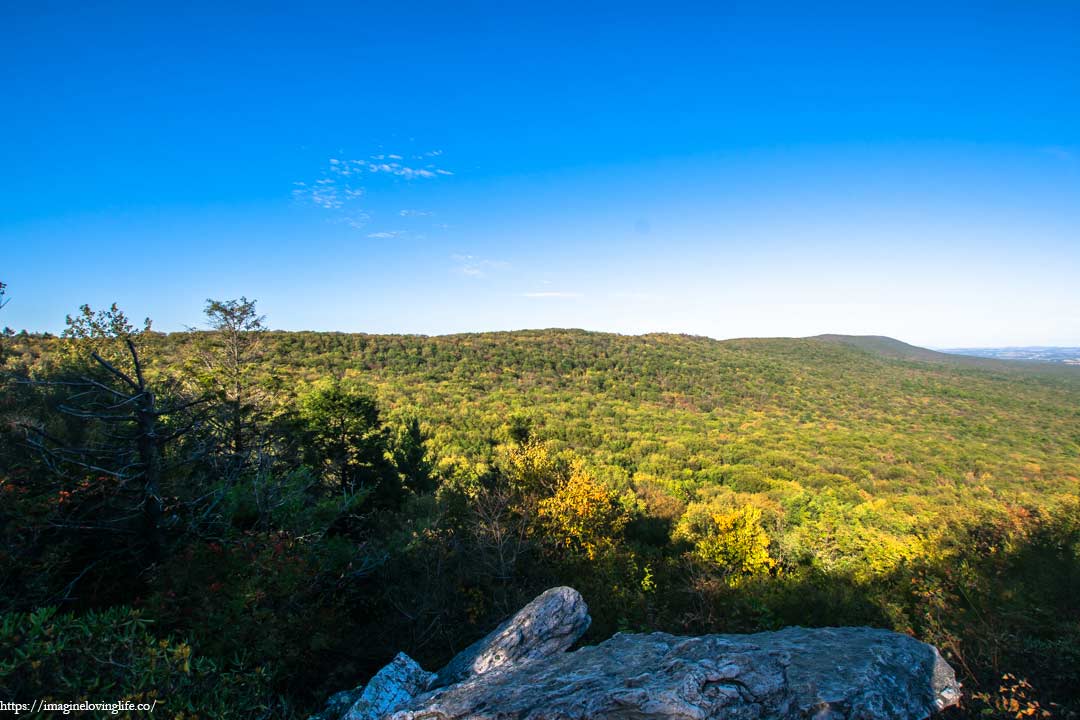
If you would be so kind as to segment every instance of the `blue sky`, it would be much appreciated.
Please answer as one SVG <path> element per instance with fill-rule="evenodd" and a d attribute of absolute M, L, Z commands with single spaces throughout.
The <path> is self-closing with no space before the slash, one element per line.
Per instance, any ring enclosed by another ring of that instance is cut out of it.
<path fill-rule="evenodd" d="M 434 333 L 537 327 L 575 327 L 622 332 L 675 331 L 718 337 L 869 333 L 935 346 L 1080 343 L 1080 11 L 1078 3 L 791 3 L 476 3 L 204 4 L 3 2 L 0 26 L 0 162 L 0 275 L 11 297 L 0 324 L 56 332 L 80 303 L 120 306 L 166 331 L 199 324 L 205 298 L 255 297 L 275 328 Z"/>

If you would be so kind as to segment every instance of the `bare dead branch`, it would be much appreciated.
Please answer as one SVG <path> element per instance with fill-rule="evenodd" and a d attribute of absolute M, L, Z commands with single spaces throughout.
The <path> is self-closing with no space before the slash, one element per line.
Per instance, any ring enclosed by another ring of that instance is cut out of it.
<path fill-rule="evenodd" d="M 133 380 L 126 374 L 101 357 L 97 352 L 93 352 L 90 356 L 108 371 L 134 389 L 141 392 L 142 388 L 137 382 Z"/>

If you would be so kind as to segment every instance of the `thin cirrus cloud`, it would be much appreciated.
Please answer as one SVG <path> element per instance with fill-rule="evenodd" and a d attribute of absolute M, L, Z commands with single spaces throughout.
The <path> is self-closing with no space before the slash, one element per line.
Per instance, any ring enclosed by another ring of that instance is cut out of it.
<path fill-rule="evenodd" d="M 455 267 L 456 272 L 467 277 L 476 278 L 482 278 L 487 277 L 490 273 L 508 268 L 511 265 L 505 261 L 481 258 L 471 255 L 454 255 Z"/>
<path fill-rule="evenodd" d="M 520 294 L 522 297 L 536 299 L 573 299 L 583 297 L 583 293 L 566 291 L 542 291 L 540 292 L 528 292 Z"/>
<path fill-rule="evenodd" d="M 372 216 L 359 205 L 362 198 L 370 196 L 368 183 L 380 184 L 374 181 L 380 176 L 410 181 L 452 176 L 453 172 L 435 164 L 432 159 L 443 155 L 440 149 L 410 156 L 408 163 L 403 155 L 392 153 L 377 154 L 364 159 L 329 158 L 320 178 L 312 182 L 297 182 L 293 184 L 292 196 L 298 201 L 311 203 L 323 209 L 337 214 L 337 220 L 355 229 L 367 228 Z M 404 231 L 378 231 L 368 233 L 367 237 L 375 239 L 388 239 L 406 235 Z M 432 215 L 427 210 L 405 209 L 398 212 L 398 217 L 424 217 Z"/>
<path fill-rule="evenodd" d="M 421 241 L 425 240 L 427 236 L 422 233 L 417 233 L 405 230 L 394 230 L 392 231 L 379 231 L 368 233 L 367 237 L 373 239 L 401 239 L 406 240 Z"/>
<path fill-rule="evenodd" d="M 342 217 L 341 222 L 354 229 L 359 230 L 364 229 L 367 225 L 371 217 L 366 213 L 362 211 L 359 211 Z"/>
<path fill-rule="evenodd" d="M 329 159 L 329 172 L 344 177 L 349 177 L 366 173 L 375 174 L 384 173 L 408 179 L 419 178 L 434 178 L 438 176 L 451 176 L 454 172 L 438 167 L 432 163 L 422 166 L 407 165 L 401 162 L 405 158 L 395 154 L 380 154 L 361 160 L 348 160 L 337 158 Z M 427 159 L 417 155 L 415 159 Z"/>
<path fill-rule="evenodd" d="M 341 193 L 333 180 L 324 178 L 311 183 L 295 182 L 292 194 L 294 198 L 305 199 L 320 207 L 330 210 L 341 209 L 344 205 Z"/>

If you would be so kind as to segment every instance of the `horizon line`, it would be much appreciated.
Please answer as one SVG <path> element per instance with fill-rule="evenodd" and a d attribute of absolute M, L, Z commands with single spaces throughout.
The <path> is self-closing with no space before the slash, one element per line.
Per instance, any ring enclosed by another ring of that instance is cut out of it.
<path fill-rule="evenodd" d="M 639 332 L 622 332 L 610 330 L 597 330 L 578 327 L 549 326 L 545 327 L 525 327 L 509 329 L 483 330 L 426 333 L 422 332 L 378 332 L 342 330 L 267 328 L 264 332 L 277 333 L 299 333 L 434 338 L 473 335 L 525 333 L 530 332 L 574 332 L 625 337 L 639 337 L 662 335 L 702 338 L 719 342 L 747 340 L 806 340 L 832 338 L 873 339 L 887 340 L 901 343 L 917 348 L 950 354 L 962 354 L 966 350 L 999 350 L 1080 349 L 1080 340 L 1075 344 L 1034 344 L 1012 345 L 1005 344 L 973 345 L 921 345 L 888 335 L 872 333 L 819 333 L 812 335 L 777 335 L 720 337 L 699 333 L 668 330 L 658 330 Z M 214 331 L 207 329 L 188 327 L 180 330 L 149 330 L 152 334 L 166 336 Z M 15 335 L 44 336 L 59 338 L 61 334 L 48 330 L 33 330 L 23 329 L 16 331 L 12 329 Z"/>

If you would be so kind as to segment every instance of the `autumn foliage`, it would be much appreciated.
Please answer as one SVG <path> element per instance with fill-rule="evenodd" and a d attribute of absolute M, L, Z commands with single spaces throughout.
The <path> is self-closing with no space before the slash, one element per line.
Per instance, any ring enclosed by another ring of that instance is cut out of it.
<path fill-rule="evenodd" d="M 42 688 L 57 662 L 79 670 L 68 675 L 72 696 L 109 686 L 132 695 L 170 688 L 187 717 L 245 716 L 244 707 L 277 717 L 303 717 L 331 692 L 361 682 L 400 649 L 435 668 L 541 590 L 559 583 L 581 590 L 595 618 L 588 641 L 619 631 L 750 632 L 790 625 L 877 625 L 910 633 L 937 645 L 962 676 L 966 694 L 961 714 L 973 717 L 1076 717 L 1080 700 L 1080 528 L 1080 376 L 1068 369 L 987 368 L 876 355 L 856 348 L 813 340 L 716 341 L 682 336 L 616 336 L 563 330 L 425 337 L 270 332 L 247 300 L 212 308 L 240 311 L 256 328 L 161 335 L 139 330 L 140 367 L 156 400 L 184 410 L 151 426 L 157 439 L 160 555 L 147 555 L 130 478 L 142 477 L 136 435 L 124 436 L 79 404 L 71 385 L 95 368 L 85 353 L 125 359 L 119 336 L 137 331 L 117 310 L 74 317 L 72 338 L 17 336 L 4 340 L 6 368 L 0 400 L 0 650 L 40 664 L 29 677 L 12 663 L 0 664 L 0 696 Z M 124 669 L 95 670 L 96 636 L 122 642 Z M 218 367 L 229 341 L 245 348 L 228 367 Z M 117 380 L 106 373 L 91 376 L 106 397 Z M 210 692 L 204 682 L 213 671 L 231 679 Z"/>

